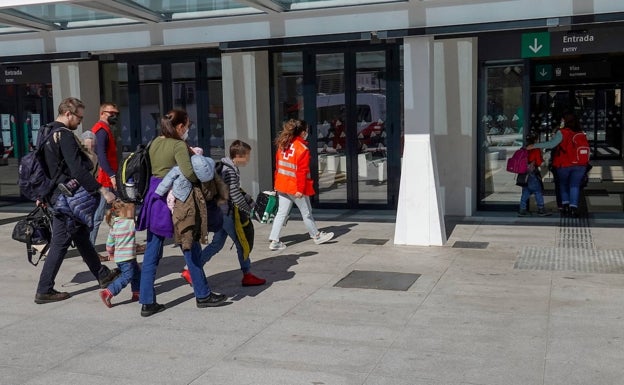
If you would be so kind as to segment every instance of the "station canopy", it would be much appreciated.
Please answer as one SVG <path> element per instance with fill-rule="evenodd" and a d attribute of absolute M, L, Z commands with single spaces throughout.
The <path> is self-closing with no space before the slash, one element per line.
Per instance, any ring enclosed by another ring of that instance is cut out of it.
<path fill-rule="evenodd" d="M 181 20 L 206 19 L 220 17 L 229 17 L 262 13 L 266 14 L 288 12 L 310 9 L 319 9 L 367 4 L 395 2 L 396 0 L 199 0 L 1 0 L 0 5 L 0 34 L 39 31 L 51 31 L 141 23 L 163 23 Z"/>

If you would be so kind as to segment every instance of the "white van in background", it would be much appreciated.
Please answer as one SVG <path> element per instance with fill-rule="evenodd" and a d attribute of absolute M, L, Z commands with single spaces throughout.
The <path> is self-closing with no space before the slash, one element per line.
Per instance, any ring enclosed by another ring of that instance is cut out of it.
<path fill-rule="evenodd" d="M 385 146 L 384 123 L 386 119 L 386 96 L 378 93 L 358 93 L 356 101 L 357 105 L 357 112 L 358 138 L 360 142 L 360 146 L 372 147 Z M 316 102 L 317 104 L 317 121 L 318 141 L 319 145 L 323 144 L 336 149 L 344 148 L 345 144 L 345 138 L 344 125 L 346 110 L 344 98 L 344 92 L 339 94 L 318 94 Z"/>

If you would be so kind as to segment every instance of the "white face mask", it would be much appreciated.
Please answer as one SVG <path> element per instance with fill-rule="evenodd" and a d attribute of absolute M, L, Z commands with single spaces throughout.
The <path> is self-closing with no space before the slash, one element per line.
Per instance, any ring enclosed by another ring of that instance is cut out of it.
<path fill-rule="evenodd" d="M 307 140 L 308 136 L 308 132 L 306 131 L 302 133 L 301 136 L 303 140 Z"/>
<path fill-rule="evenodd" d="M 188 139 L 189 131 L 190 130 L 186 130 L 184 134 L 183 134 L 181 139 L 184 141 L 186 141 Z"/>

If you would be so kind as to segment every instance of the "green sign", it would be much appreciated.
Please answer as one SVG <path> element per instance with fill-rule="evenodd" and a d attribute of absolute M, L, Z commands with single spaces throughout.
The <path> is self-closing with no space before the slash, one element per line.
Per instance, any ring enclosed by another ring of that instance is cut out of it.
<path fill-rule="evenodd" d="M 552 80 L 553 74 L 553 68 L 551 64 L 546 64 L 548 65 L 536 65 L 535 68 L 535 80 L 538 81 L 545 81 Z"/>
<path fill-rule="evenodd" d="M 550 32 L 540 32 L 536 33 L 526 33 L 522 34 L 521 55 L 522 58 L 541 57 L 550 56 L 551 51 L 550 36 Z"/>

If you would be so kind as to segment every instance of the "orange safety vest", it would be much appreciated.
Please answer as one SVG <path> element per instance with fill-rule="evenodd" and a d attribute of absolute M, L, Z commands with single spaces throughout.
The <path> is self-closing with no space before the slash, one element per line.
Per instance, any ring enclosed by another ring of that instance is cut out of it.
<path fill-rule="evenodd" d="M 109 126 L 104 122 L 100 120 L 92 126 L 92 131 L 95 135 L 100 129 L 104 129 L 106 131 L 108 138 L 108 145 L 106 149 L 106 158 L 111 168 L 117 173 L 118 167 L 117 150 L 115 140 L 112 132 Z M 110 176 L 99 166 L 96 180 L 104 187 L 111 188 L 112 184 L 110 180 Z"/>
<path fill-rule="evenodd" d="M 307 196 L 315 195 L 309 167 L 310 161 L 310 153 L 306 143 L 301 137 L 296 137 L 286 151 L 279 149 L 276 154 L 276 168 L 274 177 L 275 181 L 274 188 L 276 191 L 288 194 L 293 194 L 300 192 Z"/>

